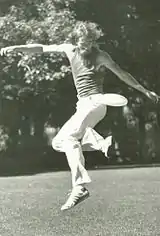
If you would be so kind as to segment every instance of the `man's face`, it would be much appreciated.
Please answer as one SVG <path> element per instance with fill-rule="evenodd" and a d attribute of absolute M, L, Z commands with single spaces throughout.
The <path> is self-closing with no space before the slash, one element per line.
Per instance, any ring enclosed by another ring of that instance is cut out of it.
<path fill-rule="evenodd" d="M 94 44 L 92 40 L 86 37 L 80 37 L 77 43 L 77 45 L 83 53 L 83 51 L 86 52 L 90 51 Z"/>

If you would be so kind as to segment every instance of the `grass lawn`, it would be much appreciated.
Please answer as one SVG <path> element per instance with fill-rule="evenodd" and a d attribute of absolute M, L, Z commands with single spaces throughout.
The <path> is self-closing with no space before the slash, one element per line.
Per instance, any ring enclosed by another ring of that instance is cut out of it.
<path fill-rule="evenodd" d="M 56 172 L 44 174 L 39 174 L 31 176 L 15 177 L 0 177 L 0 236 L 89 236 L 149 236 L 156 236 L 160 235 L 160 168 L 156 168 L 114 169 L 89 171 L 92 181 L 89 187 L 91 196 L 71 210 L 66 212 L 61 212 L 60 208 L 67 196 L 67 192 L 70 188 L 70 172 Z"/>

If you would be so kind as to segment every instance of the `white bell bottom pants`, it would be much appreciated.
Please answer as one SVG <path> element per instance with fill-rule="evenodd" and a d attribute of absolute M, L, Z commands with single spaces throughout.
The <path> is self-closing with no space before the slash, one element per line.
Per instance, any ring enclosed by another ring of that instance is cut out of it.
<path fill-rule="evenodd" d="M 103 96 L 100 93 L 95 95 L 91 95 L 87 97 L 78 99 L 80 100 L 77 103 L 76 111 L 74 115 L 66 122 L 59 132 L 52 141 L 52 148 L 60 152 L 65 152 L 71 172 L 72 178 L 72 186 L 74 187 L 78 185 L 83 185 L 92 182 L 85 167 L 85 161 L 83 151 L 101 150 L 101 142 L 104 140 L 102 136 L 97 133 L 93 128 L 105 117 L 107 109 L 106 105 L 101 104 L 97 101 Z"/>

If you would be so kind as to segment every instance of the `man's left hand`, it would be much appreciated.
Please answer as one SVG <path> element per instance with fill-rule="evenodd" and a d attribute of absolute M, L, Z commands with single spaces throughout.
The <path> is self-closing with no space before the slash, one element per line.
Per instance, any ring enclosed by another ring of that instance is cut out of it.
<path fill-rule="evenodd" d="M 154 102 L 154 103 L 158 103 L 160 99 L 160 95 L 159 97 L 155 92 L 151 91 L 147 91 L 146 96 Z"/>

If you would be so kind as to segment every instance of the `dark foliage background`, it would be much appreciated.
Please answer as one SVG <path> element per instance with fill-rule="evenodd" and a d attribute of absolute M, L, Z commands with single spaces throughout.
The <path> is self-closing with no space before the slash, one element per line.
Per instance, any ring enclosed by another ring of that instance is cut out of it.
<path fill-rule="evenodd" d="M 125 0 L 121 1 L 117 0 L 46 0 L 8 1 L 0 0 L 0 47 L 19 44 L 34 43 L 50 44 L 63 42 L 68 36 L 77 20 L 88 20 L 99 24 L 105 33 L 100 42 L 100 47 L 110 53 L 114 60 L 130 73 L 144 86 L 160 94 L 159 62 L 160 42 L 160 21 L 159 16 L 160 4 L 157 0 L 151 1 Z M 61 168 L 67 165 L 64 155 L 53 151 L 50 145 L 51 140 L 63 124 L 72 114 L 75 110 L 76 95 L 68 62 L 64 55 L 54 54 L 33 55 L 13 54 L 6 57 L 0 57 L 0 157 L 1 161 L 11 160 L 14 164 L 18 162 L 39 163 L 43 166 Z M 159 145 L 160 113 L 159 105 L 154 105 L 140 93 L 126 86 L 111 72 L 107 71 L 105 75 L 105 92 L 118 92 L 128 97 L 129 103 L 125 108 L 108 108 L 108 115 L 96 128 L 104 136 L 111 132 L 114 138 L 114 144 L 110 151 L 111 160 L 107 161 L 100 153 L 87 153 L 87 164 L 91 166 L 96 165 L 122 163 L 156 163 L 160 161 L 159 155 L 160 151 Z"/>

